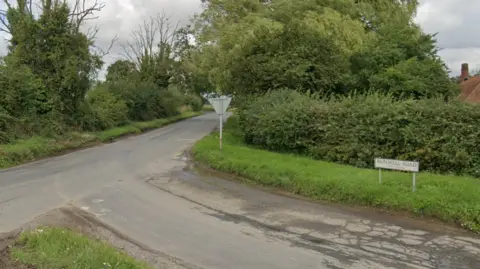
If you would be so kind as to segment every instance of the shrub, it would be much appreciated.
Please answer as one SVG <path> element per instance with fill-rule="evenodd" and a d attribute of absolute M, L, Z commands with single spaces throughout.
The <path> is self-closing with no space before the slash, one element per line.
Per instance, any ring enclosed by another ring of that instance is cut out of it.
<path fill-rule="evenodd" d="M 160 88 L 151 82 L 139 82 L 124 80 L 126 81 L 120 81 L 107 83 L 106 86 L 109 90 L 121 99 L 125 100 L 128 110 L 128 119 L 136 121 L 143 121 L 152 120 L 158 118 L 173 116 L 179 113 L 178 108 L 181 103 L 182 97 L 177 91 Z"/>
<path fill-rule="evenodd" d="M 175 89 L 167 89 L 159 88 L 159 91 L 155 92 L 156 101 L 154 104 L 154 110 L 156 114 L 156 118 L 161 118 L 175 116 L 180 114 L 179 107 L 181 106 L 182 102 L 183 95 L 179 91 Z"/>
<path fill-rule="evenodd" d="M 44 86 L 40 79 L 33 74 L 30 69 L 23 65 L 13 64 L 0 65 L 0 106 L 11 115 L 18 118 L 22 117 L 35 117 L 37 113 L 44 114 L 51 110 L 51 105 L 45 92 Z"/>
<path fill-rule="evenodd" d="M 97 129 L 103 130 L 118 126 L 127 122 L 127 117 L 128 109 L 124 101 L 120 99 L 110 92 L 108 90 L 105 86 L 101 85 L 88 92 L 86 100 L 88 107 L 85 107 L 85 111 L 86 115 L 92 114 L 94 121 L 90 124 L 94 125 Z"/>
<path fill-rule="evenodd" d="M 203 101 L 201 97 L 196 95 L 189 94 L 184 96 L 184 101 L 185 105 L 190 106 L 193 111 L 198 112 L 196 111 L 201 111 L 203 107 Z"/>
<path fill-rule="evenodd" d="M 12 124 L 14 120 L 14 118 L 7 113 L 5 109 L 0 106 L 0 144 L 6 143 L 11 141 L 13 138 L 13 134 L 11 133 L 10 126 L 12 126 Z"/>
<path fill-rule="evenodd" d="M 296 92 L 287 90 L 272 92 L 249 103 L 245 103 L 245 108 L 239 111 L 241 128 L 243 129 L 246 142 L 250 144 L 262 146 L 270 150 L 279 151 L 288 151 L 303 152 L 308 149 L 311 142 L 311 136 L 309 128 L 314 121 L 312 108 L 316 105 L 315 101 L 306 96 Z"/>
<path fill-rule="evenodd" d="M 373 161 L 375 157 L 415 160 L 419 161 L 422 169 L 445 173 L 469 174 L 475 176 L 480 176 L 480 124 L 480 107 L 453 101 L 447 102 L 437 99 L 395 101 L 388 96 L 372 95 L 318 101 L 295 92 L 279 91 L 261 97 L 249 105 L 240 114 L 241 125 L 246 142 L 272 150 L 296 152 L 319 159 L 362 167 L 373 167 Z"/>

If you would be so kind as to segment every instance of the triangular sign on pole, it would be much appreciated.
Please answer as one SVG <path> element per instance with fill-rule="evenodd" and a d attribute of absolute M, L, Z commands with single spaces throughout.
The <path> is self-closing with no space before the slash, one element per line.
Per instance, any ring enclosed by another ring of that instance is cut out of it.
<path fill-rule="evenodd" d="M 219 139 L 220 145 L 220 149 L 222 149 L 222 140 L 223 120 L 223 116 L 227 109 L 230 103 L 232 98 L 231 97 L 223 96 L 219 97 L 221 98 L 209 98 L 208 100 L 209 102 L 215 110 L 215 112 L 219 115 L 220 121 L 220 130 L 219 135 L 220 135 Z"/>
<path fill-rule="evenodd" d="M 223 96 L 219 98 L 209 98 L 208 100 L 210 104 L 211 104 L 215 111 L 218 115 L 223 115 L 226 111 L 230 103 L 232 98 L 230 97 Z"/>

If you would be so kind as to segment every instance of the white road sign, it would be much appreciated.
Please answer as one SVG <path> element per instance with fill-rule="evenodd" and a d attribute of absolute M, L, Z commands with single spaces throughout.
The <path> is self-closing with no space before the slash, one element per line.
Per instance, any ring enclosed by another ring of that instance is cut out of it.
<path fill-rule="evenodd" d="M 413 172 L 419 172 L 419 163 L 414 161 L 406 161 L 400 160 L 386 159 L 376 158 L 375 161 L 375 168 L 404 171 Z"/>
<path fill-rule="evenodd" d="M 230 97 L 224 96 L 219 97 L 221 98 L 208 98 L 209 103 L 210 103 L 215 110 L 215 111 L 220 117 L 220 130 L 219 135 L 220 135 L 219 139 L 220 145 L 220 149 L 222 149 L 222 143 L 223 121 L 223 116 L 227 109 L 230 103 L 232 98 Z"/>
<path fill-rule="evenodd" d="M 405 171 L 412 172 L 412 189 L 414 193 L 416 189 L 416 175 L 419 171 L 419 162 L 413 161 L 408 161 L 389 159 L 375 158 L 375 168 L 379 169 L 379 182 L 381 185 L 382 181 L 382 169 L 396 170 L 401 171 Z"/>
<path fill-rule="evenodd" d="M 230 103 L 232 98 L 231 97 L 223 96 L 219 98 L 209 98 L 208 100 L 209 102 L 215 110 L 215 112 L 219 115 L 223 115 L 226 111 Z"/>

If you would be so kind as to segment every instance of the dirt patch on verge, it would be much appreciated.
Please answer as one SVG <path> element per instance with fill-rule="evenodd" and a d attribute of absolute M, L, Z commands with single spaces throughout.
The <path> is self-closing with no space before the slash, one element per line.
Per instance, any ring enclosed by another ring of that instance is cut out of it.
<path fill-rule="evenodd" d="M 0 234 L 0 269 L 37 269 L 33 267 L 22 265 L 11 259 L 9 249 L 16 244 L 16 239 L 22 231 L 27 231 L 35 229 L 42 226 L 61 228 L 66 228 L 83 234 L 93 239 L 104 241 L 135 258 L 146 262 L 155 268 L 182 269 L 201 269 L 183 263 L 182 261 L 151 249 L 138 243 L 99 221 L 95 216 L 87 212 L 72 206 L 56 209 L 38 217 L 31 222 L 18 229 L 8 233 Z"/>

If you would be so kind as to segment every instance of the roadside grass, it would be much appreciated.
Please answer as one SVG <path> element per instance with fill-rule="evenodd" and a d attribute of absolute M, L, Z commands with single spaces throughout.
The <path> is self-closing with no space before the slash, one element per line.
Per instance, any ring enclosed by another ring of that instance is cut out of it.
<path fill-rule="evenodd" d="M 124 136 L 137 134 L 189 118 L 203 114 L 200 112 L 194 112 L 188 111 L 176 116 L 144 122 L 137 122 L 95 133 L 80 133 L 76 132 L 57 137 L 46 137 L 36 136 L 26 139 L 18 140 L 13 143 L 0 145 L 0 168 L 6 168 L 21 164 L 45 157 L 58 155 L 67 151 L 102 143 L 107 143 Z"/>
<path fill-rule="evenodd" d="M 468 177 L 435 174 L 423 172 L 417 175 L 417 187 L 416 192 L 412 192 L 412 179 L 410 173 L 396 172 L 382 172 L 383 183 L 379 184 L 377 170 L 359 168 L 316 160 L 289 154 L 276 153 L 250 147 L 243 143 L 240 132 L 237 127 L 235 115 L 226 124 L 223 135 L 223 151 L 219 150 L 218 141 L 218 132 L 213 133 L 196 143 L 192 150 L 192 154 L 195 160 L 217 170 L 237 175 L 264 186 L 279 188 L 295 194 L 307 197 L 314 200 L 324 200 L 334 202 L 374 207 L 394 211 L 406 211 L 419 216 L 432 217 L 449 223 L 453 223 L 480 234 L 480 180 Z"/>
<path fill-rule="evenodd" d="M 17 244 L 10 249 L 10 258 L 15 262 L 38 269 L 73 269 L 96 268 L 107 269 L 111 268 L 122 269 L 152 269 L 148 265 L 135 259 L 107 244 L 97 240 L 93 240 L 85 236 L 66 229 L 54 228 L 41 228 L 31 231 L 22 233 L 19 238 Z"/>

